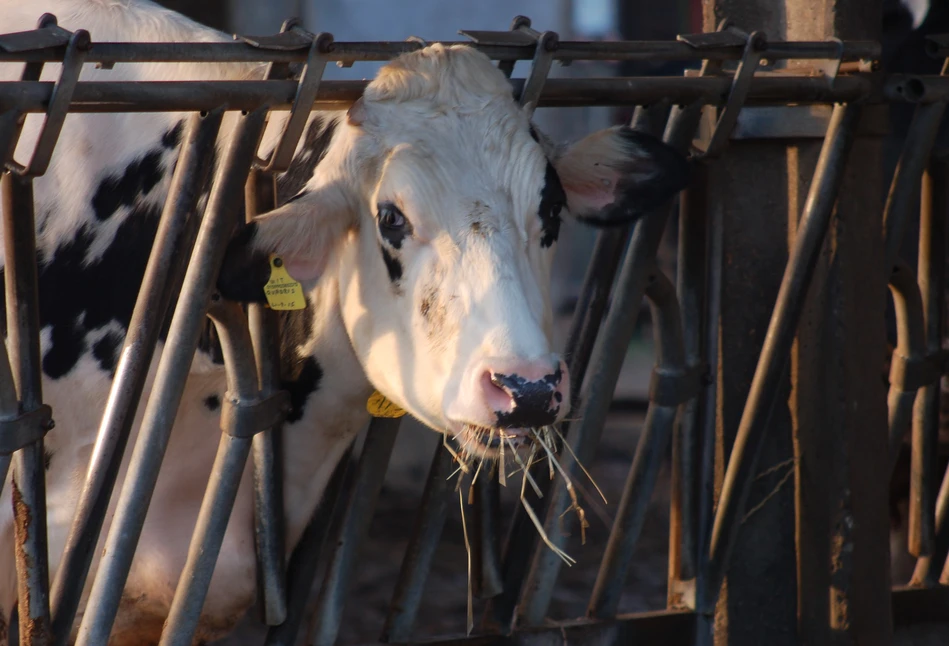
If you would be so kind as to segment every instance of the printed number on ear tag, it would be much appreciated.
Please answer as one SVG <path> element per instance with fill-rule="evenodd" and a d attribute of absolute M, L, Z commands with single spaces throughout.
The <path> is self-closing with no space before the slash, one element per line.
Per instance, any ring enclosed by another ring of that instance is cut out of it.
<path fill-rule="evenodd" d="M 289 274 L 280 257 L 271 255 L 270 260 L 271 271 L 270 277 L 264 288 L 265 296 L 272 310 L 303 310 L 306 304 L 303 290 L 301 284 L 293 279 Z"/>
<path fill-rule="evenodd" d="M 375 417 L 394 418 L 398 418 L 403 416 L 407 413 L 377 391 L 375 391 L 369 398 L 367 402 L 367 411 Z"/>

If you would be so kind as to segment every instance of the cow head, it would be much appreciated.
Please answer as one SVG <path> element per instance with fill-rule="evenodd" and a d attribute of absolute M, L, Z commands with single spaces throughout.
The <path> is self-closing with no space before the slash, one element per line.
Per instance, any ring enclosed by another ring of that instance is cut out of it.
<path fill-rule="evenodd" d="M 561 420 L 569 409 L 569 375 L 564 361 L 551 347 L 552 317 L 548 291 L 550 266 L 562 216 L 568 215 L 603 225 L 627 223 L 664 203 L 687 183 L 688 167 L 684 158 L 661 142 L 623 127 L 604 130 L 562 150 L 539 138 L 526 113 L 513 100 L 509 82 L 487 57 L 468 47 L 435 45 L 403 56 L 384 67 L 340 123 L 324 157 L 304 190 L 289 202 L 249 224 L 231 243 L 219 285 L 225 297 L 260 301 L 269 272 L 268 254 L 280 254 L 290 274 L 310 289 L 325 278 L 337 282 L 342 320 L 368 379 L 380 392 L 430 427 L 452 435 L 477 456 L 494 452 L 482 429 L 505 429 L 512 435 Z"/>

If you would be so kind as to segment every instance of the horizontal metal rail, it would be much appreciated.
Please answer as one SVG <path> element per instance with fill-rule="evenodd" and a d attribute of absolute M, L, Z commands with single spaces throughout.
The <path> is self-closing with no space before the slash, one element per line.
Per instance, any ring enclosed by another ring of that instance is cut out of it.
<path fill-rule="evenodd" d="M 130 62 L 193 62 L 202 63 L 305 62 L 308 54 L 308 48 L 292 50 L 264 49 L 240 42 L 200 43 L 103 43 L 94 43 L 86 58 L 87 62 L 107 65 Z M 726 45 L 699 49 L 681 41 L 568 41 L 559 43 L 553 55 L 554 60 L 569 62 L 581 60 L 632 61 L 668 61 L 737 60 L 741 58 L 743 46 Z M 421 49 L 424 45 L 417 41 L 354 42 L 334 42 L 325 55 L 327 60 L 346 64 L 389 60 L 401 54 Z M 838 43 L 817 41 L 785 42 L 769 42 L 762 55 L 771 60 L 836 58 L 840 52 Z M 534 58 L 535 46 L 531 41 L 518 44 L 474 43 L 470 41 L 447 41 L 444 45 L 467 45 L 496 60 L 530 60 Z M 0 52 L 0 62 L 57 62 L 61 60 L 63 48 L 58 47 L 22 52 Z M 844 43 L 842 61 L 878 60 L 882 52 L 880 44 L 872 41 L 849 41 Z"/>
<path fill-rule="evenodd" d="M 285 80 L 251 81 L 79 82 L 76 86 L 68 110 L 75 113 L 202 111 L 226 105 L 233 110 L 251 111 L 266 105 L 275 110 L 289 110 L 298 91 L 298 82 Z M 548 79 L 540 95 L 538 107 L 619 106 L 659 102 L 720 104 L 725 101 L 732 84 L 730 76 L 716 77 L 639 77 Z M 859 76 L 840 76 L 831 87 L 824 78 L 809 76 L 756 76 L 751 83 L 746 103 L 750 105 L 796 103 L 846 103 L 870 96 L 872 88 L 870 79 Z M 23 113 L 46 112 L 55 83 L 35 81 L 0 82 L 0 112 L 15 108 Z M 320 85 L 313 107 L 317 109 L 346 109 L 361 96 L 367 81 L 324 81 Z M 519 96 L 525 83 L 524 79 L 511 79 L 512 89 Z"/>

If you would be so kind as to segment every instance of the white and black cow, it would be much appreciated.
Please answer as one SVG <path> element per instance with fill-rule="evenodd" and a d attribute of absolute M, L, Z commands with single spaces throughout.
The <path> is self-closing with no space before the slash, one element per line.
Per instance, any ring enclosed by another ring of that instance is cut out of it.
<path fill-rule="evenodd" d="M 490 454 L 493 448 L 472 441 L 477 428 L 526 428 L 560 421 L 570 406 L 567 369 L 550 344 L 549 269 L 563 214 L 600 222 L 627 221 L 669 199 L 687 182 L 687 161 L 662 143 L 624 128 L 603 130 L 569 147 L 555 147 L 537 133 L 513 99 L 508 81 L 485 56 L 469 48 L 434 45 L 388 63 L 349 113 L 314 115 L 290 170 L 278 180 L 284 205 L 244 228 L 230 246 L 218 286 L 228 298 L 261 301 L 270 253 L 278 253 L 308 292 L 308 308 L 284 316 L 282 375 L 293 404 L 284 432 L 287 550 L 296 544 L 338 459 L 367 420 L 366 402 L 374 387 L 430 427 L 457 439 L 475 454 Z M 157 223 L 187 115 L 179 114 L 70 115 L 47 174 L 35 183 L 45 401 L 52 405 L 58 426 L 48 435 L 48 515 L 51 570 L 56 571 Z M 225 388 L 223 369 L 206 350 L 196 354 L 110 644 L 156 644 L 179 576 L 218 442 L 219 408 Z M 31 30 L 42 11 L 55 14 L 64 28 L 89 30 L 94 41 L 222 41 L 230 38 L 144 0 L 0 0 L 0 30 Z M 229 631 L 255 599 L 255 567 L 251 493 L 246 473 L 204 609 L 197 641 L 213 639 Z M 261 78 L 263 65 L 119 64 L 112 70 L 83 69 L 84 80 L 173 80 Z M 7 618 L 17 600 L 12 545 L 13 523 L 8 485 L 0 509 L 0 611 Z M 22 158 L 31 150 L 41 118 L 30 118 L 18 151 Z M 0 81 L 17 78 L 21 65 L 0 65 Z M 280 122 L 274 119 L 263 146 L 271 146 Z"/>

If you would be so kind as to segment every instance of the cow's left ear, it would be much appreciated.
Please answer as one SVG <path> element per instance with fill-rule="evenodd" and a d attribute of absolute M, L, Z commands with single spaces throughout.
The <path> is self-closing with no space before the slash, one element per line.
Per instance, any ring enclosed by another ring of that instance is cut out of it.
<path fill-rule="evenodd" d="M 332 182 L 313 188 L 308 188 L 277 209 L 262 215 L 245 225 L 229 243 L 217 282 L 218 291 L 227 299 L 243 302 L 262 302 L 266 299 L 263 290 L 271 275 L 270 255 L 274 254 L 280 257 L 289 275 L 309 291 L 320 278 L 335 247 L 355 223 L 354 211 L 349 207 L 343 187 Z"/>
<path fill-rule="evenodd" d="M 570 213 L 582 221 L 601 226 L 626 224 L 661 206 L 690 183 L 690 162 L 678 151 L 654 137 L 622 126 L 599 131 L 566 148 L 556 160 L 555 166 L 566 194 Z"/>

